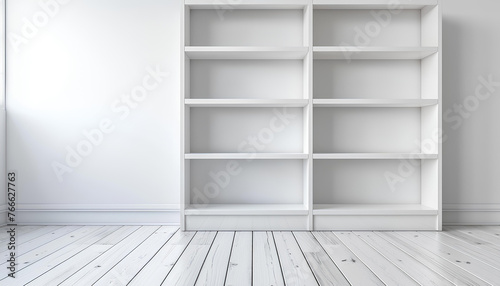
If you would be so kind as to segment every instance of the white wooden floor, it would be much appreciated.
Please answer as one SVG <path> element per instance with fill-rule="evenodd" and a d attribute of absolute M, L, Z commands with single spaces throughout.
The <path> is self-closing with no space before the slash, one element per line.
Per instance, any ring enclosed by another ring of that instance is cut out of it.
<path fill-rule="evenodd" d="M 18 226 L 17 231 L 17 279 L 7 278 L 6 261 L 9 257 L 7 227 L 0 228 L 1 278 L 0 285 L 182 285 L 259 285 L 405 285 L 500 285 L 500 226 L 478 227 L 450 227 L 442 232 L 222 232 L 180 232 L 177 227 L 159 226 Z"/>

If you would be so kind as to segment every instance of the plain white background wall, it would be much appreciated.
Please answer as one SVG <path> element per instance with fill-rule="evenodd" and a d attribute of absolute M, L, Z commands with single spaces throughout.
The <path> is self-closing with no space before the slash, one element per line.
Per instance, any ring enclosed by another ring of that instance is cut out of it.
<path fill-rule="evenodd" d="M 449 211 L 444 213 L 444 223 L 500 223 L 500 149 L 500 53 L 500 41 L 499 37 L 500 21 L 498 14 L 500 10 L 500 1 L 490 0 L 467 1 L 463 0 L 445 0 L 443 4 L 443 112 L 444 116 L 443 127 L 446 138 L 443 147 L 443 197 L 444 209 Z M 484 85 L 482 78 L 487 80 L 490 76 L 497 86 Z M 488 94 L 492 95 L 488 98 L 483 100 L 475 98 Z"/>
<path fill-rule="evenodd" d="M 40 11 L 45 13 L 38 0 L 8 0 L 7 41 L 8 169 L 18 171 L 21 184 L 19 188 L 20 220 L 29 223 L 45 222 L 160 222 L 175 223 L 179 220 L 175 211 L 179 200 L 179 139 L 179 17 L 182 0 L 129 0 L 41 1 L 59 4 L 47 10 L 49 14 L 45 23 Z M 500 182 L 497 175 L 500 170 L 500 133 L 499 122 L 500 86 L 485 85 L 483 79 L 500 83 L 500 41 L 498 35 L 500 2 L 492 0 L 443 0 L 443 103 L 445 140 L 444 145 L 443 195 L 445 223 L 490 223 L 500 221 Z M 73 161 L 72 173 L 63 173 L 61 182 L 55 174 L 52 165 L 56 162 L 66 165 L 67 148 L 86 150 L 84 132 L 99 127 L 100 122 L 107 118 L 115 128 L 79 162 Z M 122 95 L 139 90 L 148 67 L 158 66 L 170 74 L 140 102 L 134 101 L 138 105 L 126 115 Z M 480 95 L 490 93 L 490 98 L 476 99 L 478 89 Z M 123 108 L 114 113 L 112 107 L 118 99 L 123 101 L 114 107 Z M 53 212 L 62 209 L 67 212 Z"/>
<path fill-rule="evenodd" d="M 179 193 L 179 105 L 180 1 L 150 0 L 111 0 L 59 1 L 17 0 L 7 2 L 8 60 L 7 64 L 8 82 L 7 88 L 8 124 L 8 169 L 19 172 L 18 220 L 28 222 L 77 222 L 89 220 L 97 222 L 146 221 L 153 222 L 178 221 L 177 212 L 171 213 L 151 210 L 178 209 Z M 102 123 L 105 130 L 113 130 L 101 137 L 94 129 L 99 128 Z M 102 210 L 93 215 L 74 210 Z M 68 148 L 87 156 L 67 155 L 72 153 Z M 51 212 L 56 209 L 73 210 L 66 213 Z M 135 211 L 124 217 L 121 211 Z M 85 132 L 91 132 L 92 140 L 87 139 Z M 62 176 L 56 176 L 54 163 Z M 48 8 L 39 3 L 52 3 Z"/>

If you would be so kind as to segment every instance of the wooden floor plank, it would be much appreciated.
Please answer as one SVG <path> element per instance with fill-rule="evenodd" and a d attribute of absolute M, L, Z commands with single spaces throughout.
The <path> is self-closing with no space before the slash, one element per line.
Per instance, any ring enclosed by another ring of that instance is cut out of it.
<path fill-rule="evenodd" d="M 47 228 L 49 227 L 39 226 L 16 226 L 15 229 L 16 238 L 17 242 L 25 242 L 30 240 L 31 239 L 27 239 L 29 233 L 39 229 L 43 229 L 44 233 L 42 234 L 44 234 L 51 231 L 52 230 Z M 2 227 L 0 230 L 0 245 L 4 245 L 9 241 L 10 237 L 9 233 L 6 232 L 12 227 Z M 57 227 L 52 228 L 56 230 Z M 63 226 L 58 226 L 59 228 Z"/>
<path fill-rule="evenodd" d="M 459 267 L 445 259 L 433 253 L 418 247 L 406 240 L 399 238 L 397 235 L 390 232 L 376 232 L 376 234 L 397 246 L 402 250 L 412 256 L 423 264 L 427 265 L 435 270 L 456 285 L 492 285 L 485 281 L 464 271 Z M 418 235 L 417 231 L 412 234 Z"/>
<path fill-rule="evenodd" d="M 166 244 L 162 246 L 152 259 L 143 267 L 131 281 L 129 284 L 130 286 L 137 285 L 135 286 L 148 285 L 160 285 L 184 251 L 187 246 L 194 236 L 196 232 L 185 232 L 177 231 L 169 240 Z"/>
<path fill-rule="evenodd" d="M 218 232 L 213 242 L 209 252 L 201 269 L 195 285 L 203 286 L 206 285 L 224 285 L 225 279 L 227 272 L 228 264 L 233 242 L 234 238 L 234 232 Z"/>
<path fill-rule="evenodd" d="M 273 286 L 285 285 L 274 240 L 273 236 L 271 232 L 254 232 L 253 235 L 253 285 L 275 285 Z"/>
<path fill-rule="evenodd" d="M 130 282 L 137 273 L 175 233 L 178 229 L 178 227 L 168 226 L 163 226 L 157 230 L 142 243 L 99 279 L 94 285 L 124 285 Z"/>
<path fill-rule="evenodd" d="M 168 274 L 162 284 L 167 286 L 174 285 L 194 285 L 195 282 L 216 235 L 216 232 L 197 232 L 181 256 L 177 261 L 174 266 Z"/>
<path fill-rule="evenodd" d="M 231 252 L 227 275 L 225 285 L 228 286 L 252 286 L 252 232 L 236 232 L 233 243 L 233 247 Z"/>
<path fill-rule="evenodd" d="M 68 262 L 71 258 L 87 248 L 94 243 L 117 230 L 120 226 L 106 226 L 98 229 L 96 232 L 86 236 L 52 253 L 44 258 L 33 263 L 25 263 L 18 265 L 16 279 L 16 283 L 23 285 L 29 282 L 59 266 L 62 264 L 70 264 Z"/>
<path fill-rule="evenodd" d="M 455 230 L 449 230 L 442 232 L 446 235 L 450 236 L 450 237 L 458 239 L 468 244 L 475 246 L 479 246 L 483 249 L 489 251 L 493 255 L 500 257 L 500 249 L 499 249 L 493 244 L 489 242 L 478 238 L 469 234 Z"/>
<path fill-rule="evenodd" d="M 12 227 L 2 226 L 0 228 L 0 243 L 4 244 L 9 238 L 10 236 L 10 234 L 6 232 Z M 19 231 L 23 226 L 16 226 L 14 227 L 13 227 L 16 231 L 16 235 Z"/>
<path fill-rule="evenodd" d="M 482 230 L 483 231 L 500 239 L 500 226 L 476 226 L 477 228 Z"/>
<path fill-rule="evenodd" d="M 334 262 L 349 282 L 355 285 L 385 285 L 376 275 L 374 275 L 371 271 L 355 254 L 351 251 L 331 232 L 315 232 L 314 235 L 317 240 L 329 256 Z"/>
<path fill-rule="evenodd" d="M 48 232 L 43 229 L 39 229 L 31 232 L 32 235 L 28 236 L 20 237 L 21 240 L 17 242 L 17 251 L 16 255 L 19 257 L 24 254 L 29 252 L 43 245 L 51 242 L 72 232 L 82 228 L 82 226 L 64 226 L 66 227 L 55 228 Z M 0 253 L 0 258 L 2 262 L 0 265 L 2 268 L 6 264 L 6 260 L 9 256 L 10 251 L 6 249 Z M 24 241 L 23 239 L 28 239 L 28 241 Z"/>
<path fill-rule="evenodd" d="M 106 245 L 92 245 L 80 252 L 75 255 L 69 260 L 71 264 L 64 263 L 61 267 L 57 267 L 48 272 L 47 271 L 48 275 L 43 275 L 31 281 L 27 285 L 31 286 L 44 285 L 59 285 L 57 284 L 46 284 L 47 281 L 59 281 L 63 280 L 68 277 L 68 273 L 64 272 L 65 270 L 74 271 L 78 270 L 83 265 L 87 264 L 92 260 L 106 252 L 112 246 Z M 82 284 L 74 284 L 77 285 L 84 285 Z"/>
<path fill-rule="evenodd" d="M 395 265 L 406 272 L 409 276 L 422 285 L 443 286 L 450 286 L 455 285 L 434 270 L 424 264 L 388 241 L 371 232 L 354 232 L 357 236 L 375 249 Z"/>
<path fill-rule="evenodd" d="M 388 286 L 405 285 L 405 286 L 416 285 L 421 285 L 396 266 L 375 249 L 365 242 L 355 234 L 351 232 L 334 232 L 341 242 L 349 248 L 372 272 L 376 274 L 383 283 Z"/>
<path fill-rule="evenodd" d="M 495 244 L 473 235 L 469 234 L 466 232 L 455 229 L 450 228 L 446 228 L 444 232 L 445 234 L 461 240 L 467 243 L 474 245 L 479 245 L 485 249 L 487 249 L 493 253 L 494 254 L 499 256 L 500 258 L 500 246 L 496 245 Z"/>
<path fill-rule="evenodd" d="M 480 228 L 473 226 L 448 226 L 450 227 L 445 227 L 445 231 L 448 230 L 454 230 L 462 232 L 475 237 L 482 240 L 492 244 L 496 246 L 495 249 L 500 249 L 500 236 L 496 236 L 484 231 Z"/>
<path fill-rule="evenodd" d="M 0 242 L 5 242 L 5 239 L 10 235 L 6 231 L 10 229 L 6 226 L 1 226 L 0 229 Z"/>
<path fill-rule="evenodd" d="M 22 231 L 17 235 L 18 239 L 18 244 L 20 245 L 29 242 L 42 236 L 50 236 L 54 238 L 57 237 L 58 233 L 61 233 L 62 228 L 63 229 L 76 229 L 81 227 L 83 226 L 46 226 L 38 228 L 32 229 L 31 229 L 25 232 Z"/>
<path fill-rule="evenodd" d="M 93 234 L 104 226 L 83 226 L 85 227 L 80 227 L 75 230 L 48 242 L 46 241 L 41 242 L 37 240 L 37 244 L 41 244 L 40 246 L 27 252 L 20 254 L 17 258 L 17 260 L 20 265 L 29 265 L 38 261 L 44 258 L 61 249 L 74 243 L 83 238 L 93 235 Z M 17 249 L 22 249 L 22 246 Z"/>
<path fill-rule="evenodd" d="M 61 283 L 61 285 L 91 285 L 94 283 L 103 275 L 118 263 L 132 251 L 136 248 L 159 228 L 159 226 L 143 226 L 122 240 L 91 262 L 73 274 L 66 280 Z"/>
<path fill-rule="evenodd" d="M 75 248 L 89 240 L 93 240 L 101 234 L 105 232 L 108 227 L 98 226 L 85 226 L 49 242 L 19 256 L 18 261 L 19 262 L 18 271 L 19 271 L 56 253 L 63 253 L 74 248 Z"/>
<path fill-rule="evenodd" d="M 57 285 L 66 279 L 71 275 L 111 248 L 115 244 L 122 240 L 138 229 L 138 226 L 123 226 L 100 239 L 89 246 L 82 251 L 73 256 L 63 263 L 53 268 L 36 279 L 30 282 L 33 285 Z"/>
<path fill-rule="evenodd" d="M 419 232 L 419 234 L 424 235 L 435 240 L 439 242 L 447 245 L 455 249 L 471 256 L 475 257 L 488 264 L 500 270 L 500 261 L 497 256 L 488 249 L 483 248 L 479 245 L 472 244 L 465 242 L 462 240 L 449 235 L 445 234 L 445 232 Z"/>
<path fill-rule="evenodd" d="M 500 271 L 497 269 L 475 258 L 459 251 L 444 244 L 442 244 L 434 240 L 423 235 L 412 233 L 400 232 L 394 234 L 414 243 L 422 249 L 424 249 L 441 257 L 449 261 L 453 264 L 470 273 L 493 285 L 500 285 Z"/>
<path fill-rule="evenodd" d="M 347 280 L 316 239 L 311 232 L 293 232 L 294 235 L 311 269 L 320 285 L 350 285 Z"/>
<path fill-rule="evenodd" d="M 287 285 L 319 285 L 316 280 L 295 238 L 291 232 L 273 232 L 275 242 L 286 286 Z"/>
<path fill-rule="evenodd" d="M 68 227 L 69 226 L 59 225 L 49 225 L 45 226 L 23 226 L 18 233 L 19 242 L 24 243 L 32 240 L 46 234 L 54 232 L 59 229 Z M 78 227 L 82 227 L 80 226 L 75 226 Z"/>

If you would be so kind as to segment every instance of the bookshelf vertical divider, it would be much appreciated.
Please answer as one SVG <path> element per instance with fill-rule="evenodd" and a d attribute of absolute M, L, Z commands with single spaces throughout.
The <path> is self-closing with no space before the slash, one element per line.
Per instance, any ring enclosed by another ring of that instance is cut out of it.
<path fill-rule="evenodd" d="M 401 0 L 396 3 L 386 0 L 261 0 L 231 1 L 213 0 L 184 0 L 185 6 L 182 14 L 181 109 L 181 230 L 441 230 L 441 148 L 438 131 L 441 127 L 441 15 L 438 0 Z"/>

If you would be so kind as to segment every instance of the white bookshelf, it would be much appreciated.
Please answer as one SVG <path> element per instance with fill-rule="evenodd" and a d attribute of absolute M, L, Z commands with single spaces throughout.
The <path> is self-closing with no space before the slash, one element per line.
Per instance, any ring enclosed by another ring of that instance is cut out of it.
<path fill-rule="evenodd" d="M 181 229 L 186 230 L 441 230 L 441 146 L 436 134 L 441 127 L 441 14 L 437 0 L 403 0 L 395 3 L 384 0 L 255 0 L 243 1 L 185 0 L 182 35 L 183 39 L 181 129 Z"/>

